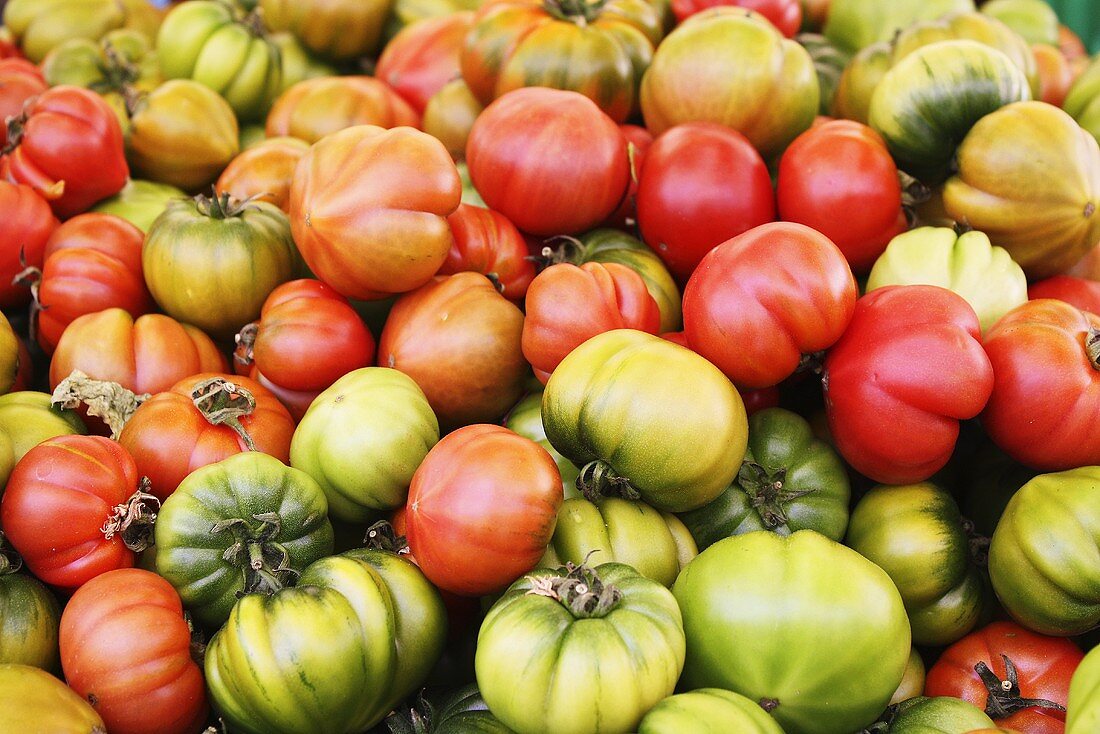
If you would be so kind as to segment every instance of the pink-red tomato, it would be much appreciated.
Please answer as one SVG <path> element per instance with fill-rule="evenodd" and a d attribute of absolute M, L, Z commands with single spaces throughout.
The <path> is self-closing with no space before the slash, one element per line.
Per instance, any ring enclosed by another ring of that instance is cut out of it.
<path fill-rule="evenodd" d="M 522 301 L 536 273 L 535 265 L 529 258 L 526 240 L 513 223 L 498 211 L 463 203 L 448 219 L 454 241 L 439 274 L 446 275 L 469 271 L 484 274 L 498 284 L 504 297 L 514 301 Z"/>
<path fill-rule="evenodd" d="M 0 61 L 0 123 L 4 123 L 8 118 L 19 118 L 28 99 L 46 91 L 49 87 L 45 80 L 41 71 L 36 65 L 22 58 L 5 58 Z M 0 124 L 0 144 L 7 144 L 7 124 Z"/>
<path fill-rule="evenodd" d="M 46 243 L 59 223 L 53 214 L 48 203 L 29 186 L 19 185 L 0 179 L 0 211 L 3 215 L 0 219 L 0 308 L 9 309 L 23 306 L 31 302 L 31 289 L 25 285 L 19 285 L 12 281 L 28 267 L 42 268 Z"/>
<path fill-rule="evenodd" d="M 802 22 L 802 0 L 671 0 L 671 8 L 678 22 L 682 22 L 692 15 L 712 7 L 721 6 L 731 6 L 743 8 L 759 13 L 769 20 L 785 37 L 790 38 L 799 32 Z"/>
<path fill-rule="evenodd" d="M 441 16 L 422 19 L 404 27 L 385 47 L 375 68 L 375 77 L 386 82 L 412 106 L 422 116 L 431 97 L 450 81 L 461 77 L 460 61 L 464 40 L 473 24 L 474 12 L 461 11 Z"/>
<path fill-rule="evenodd" d="M 1081 310 L 1100 316 L 1100 282 L 1083 278 L 1067 275 L 1057 275 L 1028 285 L 1028 296 L 1030 300 L 1049 298 L 1060 300 L 1072 305 Z"/>

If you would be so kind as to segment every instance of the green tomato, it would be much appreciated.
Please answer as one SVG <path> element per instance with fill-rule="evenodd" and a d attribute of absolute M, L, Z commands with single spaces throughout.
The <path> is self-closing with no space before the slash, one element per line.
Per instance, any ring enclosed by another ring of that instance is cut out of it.
<path fill-rule="evenodd" d="M 784 734 L 774 719 L 770 717 L 758 703 L 736 693 L 715 688 L 704 688 L 692 692 L 675 695 L 660 702 L 643 719 L 639 728 L 639 734 L 674 734 L 678 732 L 690 732 L 694 734 L 725 734 L 732 731 L 741 734 Z"/>
<path fill-rule="evenodd" d="M 755 413 L 750 417 L 748 446 L 742 466 L 736 479 L 717 499 L 701 508 L 682 514 L 681 518 L 703 550 L 722 538 L 760 530 L 769 530 L 785 536 L 804 528 L 814 530 L 834 540 L 841 540 L 847 527 L 850 486 L 846 467 L 831 446 L 815 437 L 811 425 L 799 415 L 780 408 L 769 408 Z"/>
<path fill-rule="evenodd" d="M 831 111 L 833 116 L 853 120 L 866 125 L 868 121 L 870 106 L 874 91 L 893 64 L 893 46 L 886 42 L 878 42 L 861 49 L 847 65 L 842 73 L 833 97 Z"/>
<path fill-rule="evenodd" d="M 545 387 L 542 415 L 547 438 L 558 451 L 583 469 L 579 480 L 598 493 L 610 487 L 626 489 L 657 509 L 678 513 L 701 507 L 719 496 L 738 473 L 747 443 L 747 420 L 743 403 L 735 388 L 716 367 L 692 351 L 644 332 L 623 329 L 605 332 L 581 344 L 558 365 Z"/>
<path fill-rule="evenodd" d="M 76 411 L 61 410 L 53 407 L 49 394 L 32 391 L 20 391 L 0 396 L 0 496 L 14 466 L 31 448 L 48 439 L 63 435 L 84 434 L 88 431 Z"/>
<path fill-rule="evenodd" d="M 118 194 L 97 204 L 91 211 L 115 215 L 127 220 L 144 232 L 148 232 L 152 224 L 164 211 L 170 202 L 177 199 L 185 199 L 187 195 L 181 190 L 171 185 L 136 179 L 131 179 Z"/>
<path fill-rule="evenodd" d="M 555 449 L 547 439 L 542 419 L 542 404 L 543 394 L 540 383 L 537 390 L 528 394 L 511 410 L 505 423 L 508 429 L 537 443 L 550 453 L 558 468 L 562 478 L 564 497 L 568 499 L 581 496 L 576 484 L 579 469 Z"/>
<path fill-rule="evenodd" d="M 161 80 L 159 64 L 150 40 L 143 33 L 127 29 L 119 29 L 108 33 L 97 42 L 90 39 L 71 39 L 51 50 L 41 65 L 43 75 L 50 86 L 71 85 L 89 88 L 102 94 L 109 91 L 119 92 L 125 84 L 139 91 L 151 91 Z"/>
<path fill-rule="evenodd" d="M 186 606 L 204 623 L 216 628 L 227 619 L 239 593 L 276 588 L 308 564 L 333 552 L 333 530 L 327 516 L 328 505 L 323 491 L 307 473 L 283 465 L 278 459 L 258 452 L 243 452 L 190 473 L 162 506 L 155 526 L 156 570 L 176 588 Z"/>
<path fill-rule="evenodd" d="M 0 533 L 0 664 L 22 664 L 53 671 L 59 670 L 59 657 L 58 636 L 61 609 L 55 597 L 43 584 L 30 575 L 16 573 L 22 561 L 13 561 L 14 554 L 6 553 L 3 545 L 3 533 Z"/>
<path fill-rule="evenodd" d="M 1100 730 L 1100 647 L 1094 647 L 1080 663 L 1071 680 L 1067 709 L 1065 734 L 1093 734 Z"/>
<path fill-rule="evenodd" d="M 975 9 L 973 0 L 888 0 L 832 0 L 823 34 L 836 46 L 854 53 L 876 42 L 891 40 L 897 32 L 921 20 L 934 19 L 949 13 L 971 11 Z"/>
<path fill-rule="evenodd" d="M 1007 312 L 1027 301 L 1027 281 L 1022 269 L 1003 248 L 993 246 L 986 234 L 975 230 L 959 235 L 950 228 L 921 227 L 895 237 L 875 263 L 866 285 L 867 292 L 890 285 L 935 285 L 951 290 L 964 298 L 975 310 L 983 331 L 987 330 Z"/>
<path fill-rule="evenodd" d="M 1080 634 L 1100 625 L 1100 467 L 1083 467 L 1067 471 L 1040 475 L 1027 483 L 1012 497 L 993 535 L 989 551 L 989 570 L 994 590 L 1006 610 L 1021 624 L 1042 634 L 1066 636 Z"/>
<path fill-rule="evenodd" d="M 263 34 L 257 18 L 238 19 L 230 5 L 214 0 L 190 0 L 174 8 L 163 21 L 157 39 L 157 52 L 165 79 L 192 79 L 223 95 L 241 122 L 262 121 L 282 88 L 282 64 L 278 47 Z"/>
<path fill-rule="evenodd" d="M 1059 19 L 1053 8 L 1042 0 L 991 0 L 982 6 L 981 12 L 1001 21 L 1023 37 L 1030 44 L 1042 44 L 1059 46 Z"/>
<path fill-rule="evenodd" d="M 363 522 L 376 515 L 378 510 L 390 510 L 404 505 L 413 475 L 428 452 L 439 440 L 438 422 L 423 392 L 412 379 L 397 370 L 379 367 L 367 367 L 353 371 L 338 380 L 315 399 L 295 430 L 290 449 L 291 465 L 307 473 L 320 485 L 329 501 L 330 514 L 336 519 L 352 522 Z"/>
<path fill-rule="evenodd" d="M 900 486 L 880 486 L 865 494 L 853 511 L 848 529 L 847 544 L 888 573 L 900 592 L 909 616 L 914 644 L 935 646 L 951 644 L 964 636 L 977 625 L 985 604 L 983 579 L 977 565 L 971 563 L 969 541 L 957 504 L 949 493 L 930 483 Z"/>
<path fill-rule="evenodd" d="M 904 675 L 900 684 L 889 702 L 891 706 L 911 698 L 921 695 L 924 689 L 926 677 L 926 668 L 919 652 L 914 647 L 911 651 Z"/>
<path fill-rule="evenodd" d="M 794 38 L 808 51 L 814 64 L 820 91 L 820 101 L 819 114 L 826 115 L 830 113 L 843 72 L 852 58 L 852 54 L 835 46 L 819 33 L 801 33 Z"/>
<path fill-rule="evenodd" d="M 110 30 L 121 27 L 126 21 L 126 7 L 116 0 L 10 0 L 6 3 L 3 16 L 4 26 L 9 29 L 27 58 L 36 63 L 40 63 L 52 49 L 69 40 L 79 38 L 97 40 Z"/>
<path fill-rule="evenodd" d="M 312 56 L 295 36 L 288 32 L 270 34 L 269 39 L 279 49 L 282 67 L 280 94 L 298 82 L 313 78 L 337 75 L 337 70 L 332 66 Z"/>
<path fill-rule="evenodd" d="M 477 683 L 491 711 L 517 734 L 566 734 L 597 729 L 602 734 L 633 732 L 646 712 L 672 693 L 684 664 L 684 637 L 680 611 L 671 591 L 622 564 L 609 563 L 597 567 L 534 571 L 513 584 L 489 611 L 479 631 L 475 660 Z"/>
<path fill-rule="evenodd" d="M 903 678 L 911 649 L 910 628 L 901 597 L 886 572 L 855 552 L 813 531 L 803 530 L 786 537 L 768 532 L 754 532 L 721 540 L 704 551 L 683 570 L 672 590 L 682 610 L 687 643 L 687 656 L 681 689 L 716 687 L 742 694 L 766 707 L 787 734 L 833 734 L 853 731 L 871 723 L 882 712 Z"/>
<path fill-rule="evenodd" d="M 885 75 L 872 96 L 869 117 L 869 125 L 882 135 L 899 167 L 922 181 L 937 183 L 946 179 L 956 147 L 978 120 L 1008 104 L 1031 99 L 1030 87 L 1024 73 L 1002 52 L 972 40 L 940 41 L 916 50 L 896 63 Z"/>
<path fill-rule="evenodd" d="M 407 715 L 402 711 L 393 714 L 384 721 L 391 734 L 515 734 L 512 730 L 499 721 L 489 710 L 476 685 L 471 684 L 458 689 L 438 701 L 428 701 L 421 695 L 415 708 Z M 423 721 L 428 723 L 426 730 Z"/>
<path fill-rule="evenodd" d="M 699 552 L 689 531 L 676 516 L 656 510 L 644 503 L 607 496 L 595 503 L 583 498 L 566 499 L 559 511 L 553 536 L 539 567 L 556 568 L 570 562 L 579 565 L 590 560 L 601 563 L 614 562 L 629 565 L 644 576 L 670 588 L 680 571 Z"/>
<path fill-rule="evenodd" d="M 1068 113 L 1087 131 L 1100 141 L 1100 57 L 1097 57 L 1075 81 L 1069 91 L 1063 105 L 1064 110 Z"/>
<path fill-rule="evenodd" d="M 997 726 L 983 711 L 972 704 L 957 698 L 947 697 L 915 697 L 902 702 L 888 715 L 889 727 L 886 731 L 890 734 L 964 734 L 976 729 L 991 728 Z"/>

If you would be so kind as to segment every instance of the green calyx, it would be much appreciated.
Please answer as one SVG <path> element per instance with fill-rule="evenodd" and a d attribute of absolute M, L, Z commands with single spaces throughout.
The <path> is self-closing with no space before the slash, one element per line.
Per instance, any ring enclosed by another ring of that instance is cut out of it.
<path fill-rule="evenodd" d="M 211 196 L 200 194 L 193 198 L 199 213 L 216 220 L 223 220 L 240 216 L 252 207 L 253 203 L 264 194 L 255 195 L 244 199 L 238 199 L 226 192 L 219 193 L 214 189 Z"/>
<path fill-rule="evenodd" d="M 1019 685 L 1017 668 L 1007 655 L 1001 654 L 1006 670 L 1006 679 L 1002 680 L 991 670 L 985 662 L 980 661 L 975 665 L 975 669 L 986 688 L 988 693 L 985 713 L 994 720 L 1004 719 L 1026 708 L 1040 708 L 1054 711 L 1065 712 L 1066 707 L 1046 699 L 1022 698 Z"/>
<path fill-rule="evenodd" d="M 235 540 L 223 554 L 223 560 L 241 569 L 243 577 L 243 590 L 237 592 L 238 598 L 253 593 L 272 594 L 292 584 L 300 574 L 289 566 L 290 560 L 289 552 L 276 541 L 281 529 L 281 519 L 277 512 L 254 514 L 251 519 L 260 523 L 255 525 L 242 518 L 225 519 L 215 524 L 210 530 L 211 534 L 230 533 Z"/>
<path fill-rule="evenodd" d="M 791 491 L 786 486 L 787 469 L 784 467 L 776 469 L 769 468 L 750 460 L 745 460 L 742 465 L 735 481 L 738 487 L 748 496 L 750 504 L 760 516 L 766 529 L 773 530 L 786 525 L 789 521 L 785 508 L 788 503 L 812 493 L 814 489 Z"/>
<path fill-rule="evenodd" d="M 23 562 L 22 558 L 13 548 L 6 544 L 3 531 L 0 531 L 0 577 L 18 572 L 22 568 Z"/>
<path fill-rule="evenodd" d="M 630 500 L 641 500 L 641 495 L 626 477 L 621 476 L 606 462 L 602 460 L 595 460 L 585 465 L 581 470 L 576 481 L 576 486 L 585 498 L 592 502 L 598 502 L 601 497 L 610 496 L 615 496 Z"/>
<path fill-rule="evenodd" d="M 365 547 L 370 550 L 384 551 L 401 555 L 406 555 L 410 552 L 405 536 L 398 536 L 392 525 L 387 520 L 381 520 L 371 525 L 368 529 L 363 540 Z"/>
<path fill-rule="evenodd" d="M 622 592 L 615 586 L 603 583 L 594 569 L 584 564 L 578 565 L 567 563 L 565 567 L 559 568 L 556 575 L 548 576 L 527 577 L 533 587 L 526 594 L 547 597 L 559 602 L 565 607 L 578 619 L 602 618 L 614 610 L 622 599 Z"/>
<path fill-rule="evenodd" d="M 599 16 L 608 0 L 544 0 L 543 7 L 551 15 L 559 19 L 575 23 L 582 27 L 596 20 Z"/>

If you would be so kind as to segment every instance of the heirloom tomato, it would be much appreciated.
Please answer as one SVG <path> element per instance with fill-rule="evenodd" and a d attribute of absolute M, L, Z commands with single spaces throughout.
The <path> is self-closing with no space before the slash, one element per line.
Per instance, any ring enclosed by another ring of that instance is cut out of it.
<path fill-rule="evenodd" d="M 61 619 L 60 634 L 61 663 L 67 683 L 99 712 L 112 734 L 197 734 L 204 726 L 208 711 L 202 672 L 191 656 L 191 631 L 178 595 L 168 582 L 150 571 L 130 568 L 103 573 L 80 588 L 67 603 Z"/>
<path fill-rule="evenodd" d="M 971 732 L 978 727 L 988 727 L 993 725 L 993 721 L 976 706 L 961 699 L 949 696 L 940 696 L 934 697 L 918 696 L 901 702 L 887 711 L 885 719 L 889 726 L 886 730 L 889 734 L 959 734 Z"/>
<path fill-rule="evenodd" d="M 512 730 L 499 721 L 490 711 L 475 684 L 470 684 L 455 691 L 440 701 L 433 703 L 419 697 L 415 708 L 409 709 L 408 719 L 402 709 L 384 721 L 392 734 L 417 734 L 423 731 L 423 722 L 428 722 L 430 734 L 515 734 Z"/>
<path fill-rule="evenodd" d="M 1068 61 L 1061 51 L 1051 46 L 1043 44 L 1036 44 L 1031 47 L 1036 62 L 1039 81 L 1039 93 L 1033 96 L 1039 100 L 1058 107 L 1062 107 L 1066 100 L 1075 79 L 1074 72 Z"/>
<path fill-rule="evenodd" d="M 122 27 L 137 29 L 151 38 L 155 33 L 161 19 L 162 12 L 144 0 L 54 0 L 11 0 L 5 4 L 3 19 L 5 27 L 9 30 L 24 54 L 35 63 L 41 62 L 51 49 L 73 38 L 99 39 L 109 31 Z"/>
<path fill-rule="evenodd" d="M 108 33 L 100 39 L 71 39 L 53 49 L 41 63 L 42 73 L 50 86 L 67 85 L 81 86 L 99 93 L 116 112 L 126 134 L 126 99 L 127 89 L 138 92 L 151 92 L 163 79 L 151 39 L 139 31 L 128 29 L 118 29 Z"/>
<path fill-rule="evenodd" d="M 847 331 L 825 357 L 823 383 L 829 430 L 839 452 L 854 469 L 880 483 L 899 484 L 923 481 L 945 466 L 955 447 L 960 421 L 976 417 L 986 405 L 994 384 L 994 371 L 982 347 L 980 325 L 972 308 L 960 295 L 936 286 L 913 285 L 883 287 L 860 298 Z"/>
<path fill-rule="evenodd" d="M 314 78 L 337 75 L 337 71 L 332 65 L 317 58 L 303 46 L 302 42 L 292 33 L 284 31 L 269 34 L 270 40 L 278 47 L 282 62 L 282 77 L 280 94 L 299 82 Z"/>
<path fill-rule="evenodd" d="M 22 566 L 22 560 L 19 555 L 4 545 L 4 535 L 0 531 L 0 665 L 15 664 L 32 666 L 49 671 L 56 671 L 59 665 L 58 632 L 61 610 L 56 598 L 40 581 L 28 574 L 18 573 Z"/>
<path fill-rule="evenodd" d="M 691 692 L 678 694 L 665 699 L 652 708 L 639 723 L 639 734 L 668 734 L 672 732 L 710 732 L 735 731 L 741 734 L 784 734 L 778 724 L 757 702 L 739 694 L 716 688 L 703 688 Z"/>
<path fill-rule="evenodd" d="M 266 27 L 276 31 L 288 31 L 294 34 L 309 51 L 326 59 L 337 62 L 350 61 L 375 51 L 381 38 L 384 23 L 391 4 L 386 0 L 260 0 L 259 4 Z"/>
<path fill-rule="evenodd" d="M 464 160 L 470 132 L 476 119 L 484 109 L 481 103 L 473 96 L 464 80 L 460 78 L 449 82 L 430 98 L 425 107 L 422 122 L 422 130 L 443 142 L 454 161 Z"/>
<path fill-rule="evenodd" d="M 890 701 L 891 706 L 908 699 L 918 696 L 923 692 L 926 673 L 925 665 L 919 652 L 914 647 L 910 653 L 909 661 L 903 678 Z"/>
<path fill-rule="evenodd" d="M 831 107 L 831 114 L 866 125 L 868 121 L 871 101 L 874 91 L 893 64 L 893 50 L 891 44 L 884 42 L 878 42 L 860 50 L 845 67 L 838 82 Z"/>
<path fill-rule="evenodd" d="M 1100 139 L 1100 61 L 1093 61 L 1073 82 L 1066 94 L 1063 105 L 1064 110 L 1074 118 L 1080 125 L 1084 129 L 1095 137 Z"/>
<path fill-rule="evenodd" d="M 799 31 L 803 20 L 801 0 L 672 0 L 671 8 L 679 23 L 695 14 L 715 6 L 733 6 L 757 12 L 767 19 L 787 38 L 791 38 Z"/>
<path fill-rule="evenodd" d="M 45 247 L 49 237 L 58 225 L 58 221 L 53 215 L 47 202 L 29 186 L 19 185 L 0 179 L 0 210 L 6 213 L 0 222 L 0 308 L 8 309 L 22 307 L 33 299 L 29 289 L 15 282 L 26 267 L 42 268 Z"/>
<path fill-rule="evenodd" d="M 138 227 L 143 232 L 147 232 L 151 224 L 164 210 L 170 200 L 185 198 L 186 194 L 176 187 L 150 181 L 131 179 L 118 194 L 97 204 L 91 211 L 101 213 L 110 214 L 123 218 Z"/>
<path fill-rule="evenodd" d="M 1100 315 L 1100 282 L 1095 281 L 1069 275 L 1057 275 L 1034 283 L 1027 288 L 1028 299 L 1035 300 L 1045 298 L 1050 298 L 1066 302 L 1084 312 L 1088 312 L 1095 315 Z"/>
<path fill-rule="evenodd" d="M 408 102 L 419 114 L 423 114 L 430 99 L 449 82 L 461 76 L 460 63 L 463 42 L 473 23 L 474 14 L 470 12 L 459 12 L 452 14 L 418 21 L 405 27 L 387 43 L 378 61 L 375 76 L 388 84 Z"/>
<path fill-rule="evenodd" d="M 311 144 L 332 133 L 359 125 L 375 125 L 387 129 L 402 126 L 419 127 L 419 114 L 398 94 L 381 79 L 364 76 L 328 76 L 305 80 L 289 88 L 276 100 L 266 119 L 265 131 L 268 137 L 288 136 L 301 139 Z"/>
<path fill-rule="evenodd" d="M 6 394 L 14 389 L 18 389 L 17 384 L 20 379 L 20 373 L 27 367 L 23 363 L 25 358 L 23 352 L 25 348 L 22 341 L 15 333 L 7 317 L 0 311 L 0 394 Z"/>
<path fill-rule="evenodd" d="M 982 12 L 1000 20 L 1022 36 L 1027 42 L 1033 44 L 1040 43 L 1056 46 L 1059 41 L 1059 18 L 1050 4 L 1034 0 L 990 0 L 982 4 Z"/>
<path fill-rule="evenodd" d="M 64 435 L 85 434 L 87 429 L 78 414 L 72 411 L 64 411 L 53 407 L 50 394 L 32 391 L 19 391 L 0 396 L 0 493 L 6 483 L 15 464 L 30 450 L 40 443 L 55 437 Z"/>
<path fill-rule="evenodd" d="M 514 224 L 503 215 L 490 209 L 463 203 L 453 214 L 447 216 L 453 239 L 453 243 L 445 261 L 438 272 L 445 275 L 468 271 L 484 274 L 494 282 L 507 299 L 518 302 L 522 301 L 536 273 L 535 267 L 528 256 L 528 248 L 525 240 Z"/>
<path fill-rule="evenodd" d="M 879 0 L 832 0 L 824 30 L 825 36 L 839 47 L 856 52 L 876 42 L 891 40 L 898 32 L 921 20 L 937 18 L 952 12 L 974 11 L 975 5 L 974 0 L 892 0 L 886 4 Z"/>
<path fill-rule="evenodd" d="M 1100 646 L 1088 653 L 1081 662 L 1072 676 L 1069 691 L 1066 719 L 1066 734 L 1090 734 L 1100 726 Z"/>
<path fill-rule="evenodd" d="M 575 484 L 579 470 L 574 464 L 563 456 L 552 446 L 547 438 L 542 418 L 542 400 L 543 394 L 541 390 L 527 395 L 514 406 L 509 413 L 504 425 L 510 430 L 537 443 L 549 453 L 554 460 L 562 479 L 563 490 L 565 499 L 579 497 L 580 493 Z"/>
<path fill-rule="evenodd" d="M 25 103 L 30 99 L 46 91 L 50 86 L 43 77 L 43 73 L 32 63 L 24 59 L 14 58 L 0 60 L 0 122 L 12 117 L 18 118 L 24 110 Z M 0 144 L 7 144 L 7 128 L 3 125 L 0 131 Z"/>
<path fill-rule="evenodd" d="M 290 137 L 278 137 L 265 140 L 243 152 L 232 160 L 219 177 L 215 186 L 217 193 L 226 193 L 237 199 L 267 201 L 287 213 L 289 207 L 289 194 L 294 172 L 298 163 L 309 149 L 309 144 L 302 140 Z"/>
<path fill-rule="evenodd" d="M 103 720 L 90 704 L 57 677 L 41 669 L 26 665 L 0 663 L 0 707 L 4 712 L 4 723 L 14 732 L 25 734 L 108 734 Z"/>

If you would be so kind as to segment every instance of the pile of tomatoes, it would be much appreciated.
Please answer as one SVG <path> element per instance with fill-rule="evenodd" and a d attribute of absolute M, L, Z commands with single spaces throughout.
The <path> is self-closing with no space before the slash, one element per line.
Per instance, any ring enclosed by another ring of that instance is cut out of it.
<path fill-rule="evenodd" d="M 1100 725 L 1100 61 L 1038 0 L 696 0 L 184 0 L 161 10 L 146 0 L 7 0 L 0 38 L 0 612 L 0 734 L 689 734 L 1098 734 Z"/>

